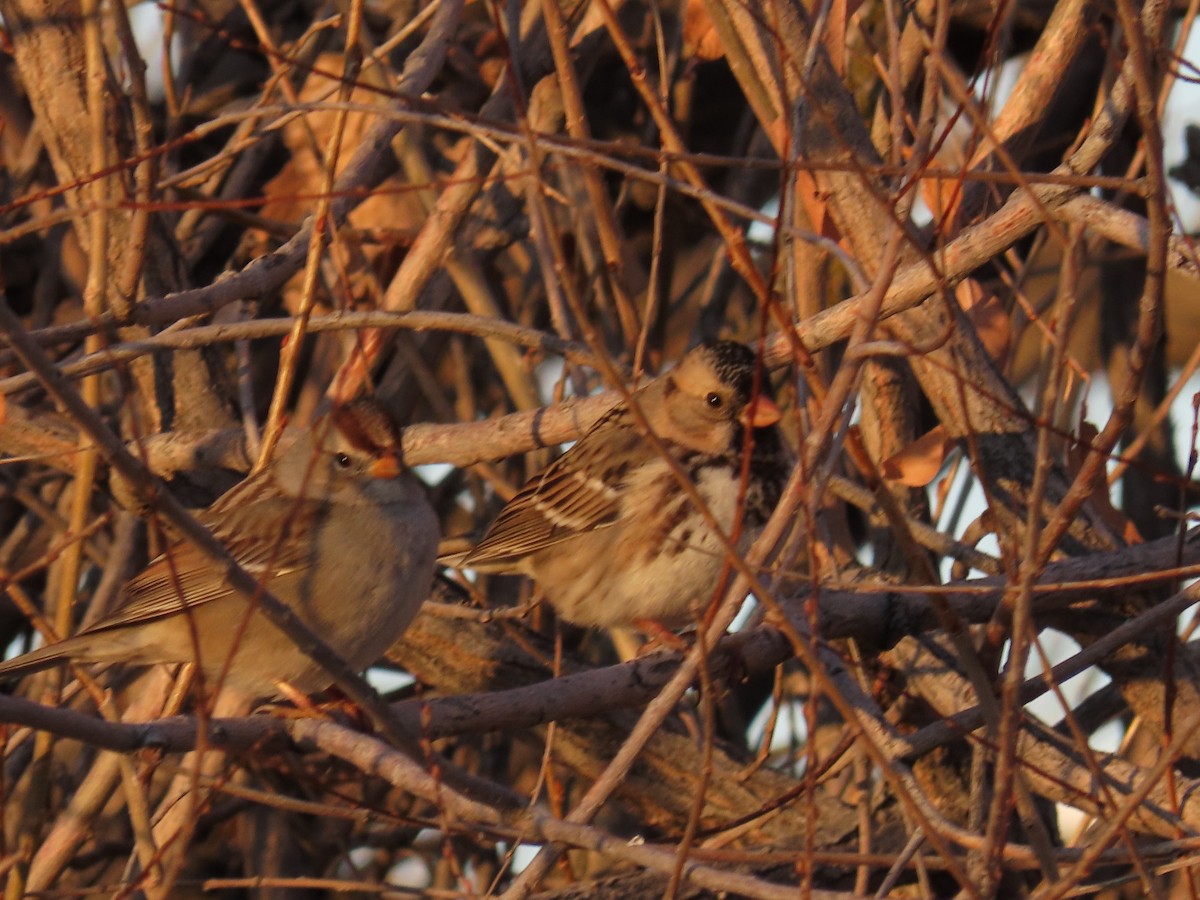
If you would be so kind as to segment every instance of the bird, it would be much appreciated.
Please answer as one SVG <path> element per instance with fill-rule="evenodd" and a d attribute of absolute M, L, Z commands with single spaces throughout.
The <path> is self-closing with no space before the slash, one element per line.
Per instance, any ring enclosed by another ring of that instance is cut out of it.
<path fill-rule="evenodd" d="M 299 434 L 266 467 L 231 488 L 198 516 L 238 561 L 352 667 L 359 670 L 376 661 L 402 635 L 430 592 L 439 536 L 439 523 L 420 483 L 399 461 L 399 430 L 373 398 L 363 398 L 335 408 L 326 420 Z M 69 662 L 111 662 L 137 665 L 198 662 L 209 686 L 227 687 L 256 698 L 315 693 L 330 686 L 331 678 L 225 580 L 221 567 L 188 542 L 179 539 L 125 585 L 113 612 L 77 634 L 0 664 L 0 681 Z"/>
<path fill-rule="evenodd" d="M 725 547 L 660 452 L 644 438 L 629 407 L 622 404 L 600 419 L 583 437 L 539 475 L 534 477 L 505 505 L 479 543 L 458 564 L 481 573 L 525 574 L 533 579 L 561 619 L 584 627 L 617 628 L 641 627 L 652 633 L 685 625 L 710 601 L 726 559 Z M 742 516 L 738 550 L 746 550 L 777 504 L 791 464 L 777 424 L 781 415 L 764 374 L 755 393 L 756 356 L 746 345 L 725 340 L 702 343 L 687 353 L 676 367 L 637 390 L 631 398 L 673 461 L 682 469 L 724 534 L 732 535 L 737 514 Z M 742 488 L 742 464 L 747 428 L 750 434 L 748 479 Z"/>

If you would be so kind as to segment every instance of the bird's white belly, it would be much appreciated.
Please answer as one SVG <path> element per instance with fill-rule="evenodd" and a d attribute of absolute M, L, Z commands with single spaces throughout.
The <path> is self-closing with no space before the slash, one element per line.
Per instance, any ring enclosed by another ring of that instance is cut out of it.
<path fill-rule="evenodd" d="M 563 619 L 582 625 L 601 627 L 623 626 L 635 619 L 654 619 L 676 627 L 690 622 L 703 611 L 715 594 L 726 557 L 724 545 L 703 518 L 697 518 L 692 499 L 649 471 L 645 483 L 627 492 L 620 523 L 573 539 L 571 554 L 556 553 L 556 566 L 542 570 L 535 558 L 532 572 Z M 718 525 L 728 534 L 736 514 L 737 488 L 730 491 L 727 476 L 714 470 L 704 470 L 697 487 Z M 645 531 L 621 527 L 627 519 L 647 523 Z"/>

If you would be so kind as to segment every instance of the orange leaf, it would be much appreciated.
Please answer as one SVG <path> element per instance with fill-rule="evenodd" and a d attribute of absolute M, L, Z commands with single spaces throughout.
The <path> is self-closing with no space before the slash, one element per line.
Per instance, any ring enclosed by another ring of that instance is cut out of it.
<path fill-rule="evenodd" d="M 846 35 L 851 11 L 848 7 L 847 0 L 832 0 L 826 19 L 826 25 L 823 42 L 834 71 L 840 76 L 845 75 L 847 46 Z"/>
<path fill-rule="evenodd" d="M 958 301 L 975 327 L 976 332 L 988 353 L 998 361 L 1002 361 L 1008 356 L 1011 340 L 1011 320 L 1007 311 L 999 298 L 993 293 L 986 293 L 980 284 L 973 279 L 966 279 L 956 287 L 955 292 Z"/>
<path fill-rule="evenodd" d="M 682 28 L 683 51 L 685 56 L 694 56 L 701 60 L 709 61 L 719 59 L 725 55 L 720 36 L 716 30 L 702 0 L 688 0 L 685 7 Z"/>
<path fill-rule="evenodd" d="M 909 487 L 926 487 L 937 474 L 954 442 L 947 435 L 945 428 L 939 425 L 883 462 L 881 469 L 884 478 Z"/>

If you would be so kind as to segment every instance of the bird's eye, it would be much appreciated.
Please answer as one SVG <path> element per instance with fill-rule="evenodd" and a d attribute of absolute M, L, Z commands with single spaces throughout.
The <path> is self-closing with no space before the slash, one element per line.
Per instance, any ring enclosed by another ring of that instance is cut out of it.
<path fill-rule="evenodd" d="M 723 400 L 716 392 L 709 392 L 705 399 L 708 406 L 713 410 L 720 409 L 723 405 Z"/>
<path fill-rule="evenodd" d="M 350 456 L 345 453 L 338 453 L 334 456 L 334 460 L 337 466 L 342 469 L 348 469 L 351 465 L 352 461 Z"/>

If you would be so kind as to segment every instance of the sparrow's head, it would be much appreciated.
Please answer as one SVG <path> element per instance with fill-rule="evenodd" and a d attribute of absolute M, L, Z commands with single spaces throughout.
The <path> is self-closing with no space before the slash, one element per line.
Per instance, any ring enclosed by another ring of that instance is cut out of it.
<path fill-rule="evenodd" d="M 755 395 L 755 356 L 746 346 L 732 341 L 717 341 L 699 345 L 688 353 L 675 368 L 664 376 L 662 402 L 670 424 L 666 435 L 704 452 L 721 453 L 739 445 L 743 428 L 763 429 L 774 425 L 780 419 L 780 412 L 772 397 L 768 380 L 763 372 Z"/>
<path fill-rule="evenodd" d="M 300 437 L 280 454 L 274 467 L 276 481 L 287 494 L 316 500 L 351 501 L 365 493 L 386 495 L 393 489 L 389 483 L 396 482 L 406 470 L 399 460 L 400 444 L 399 431 L 388 413 L 373 398 L 363 398 L 334 408 L 328 419 L 316 423 L 310 431 Z"/>

